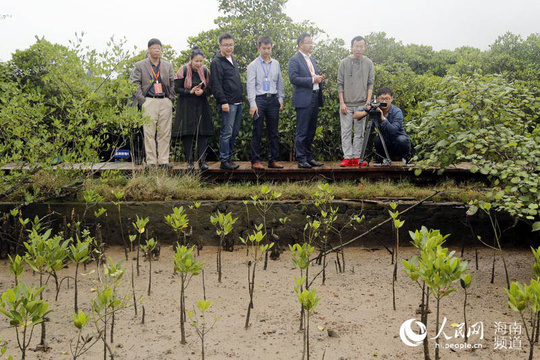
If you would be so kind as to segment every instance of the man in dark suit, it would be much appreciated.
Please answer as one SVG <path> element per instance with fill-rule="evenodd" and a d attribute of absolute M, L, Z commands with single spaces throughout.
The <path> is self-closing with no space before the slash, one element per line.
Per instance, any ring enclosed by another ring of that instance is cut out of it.
<path fill-rule="evenodd" d="M 172 114 L 173 102 L 175 98 L 174 87 L 174 77 L 175 73 L 170 62 L 161 59 L 161 42 L 157 39 L 151 39 L 148 44 L 148 57 L 136 63 L 133 71 L 131 75 L 131 82 L 137 85 L 135 96 L 145 116 L 151 117 L 151 121 L 143 126 L 146 161 L 147 167 L 157 165 L 170 170 L 169 157 L 172 122 Z"/>
<path fill-rule="evenodd" d="M 297 115 L 297 131 L 295 141 L 295 149 L 299 168 L 310 168 L 320 166 L 324 164 L 314 160 L 311 150 L 311 146 L 315 136 L 318 113 L 318 108 L 323 105 L 322 85 L 325 75 L 318 75 L 318 69 L 315 61 L 310 55 L 313 49 L 313 42 L 311 37 L 308 33 L 303 33 L 298 37 L 297 42 L 299 52 L 290 58 L 288 68 L 290 81 L 293 86 L 293 91 L 292 104 L 296 111 Z"/>

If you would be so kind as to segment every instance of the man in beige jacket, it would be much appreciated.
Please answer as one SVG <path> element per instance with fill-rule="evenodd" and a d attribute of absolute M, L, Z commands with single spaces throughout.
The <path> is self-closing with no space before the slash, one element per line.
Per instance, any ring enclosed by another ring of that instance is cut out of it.
<path fill-rule="evenodd" d="M 144 115 L 150 117 L 151 121 L 143 126 L 144 140 L 147 167 L 158 165 L 166 169 L 170 169 L 169 159 L 172 119 L 173 102 L 175 97 L 174 88 L 174 72 L 171 63 L 161 59 L 162 45 L 158 39 L 151 39 L 148 43 L 148 52 L 149 56 L 144 60 L 137 62 L 131 76 L 131 82 L 137 85 L 137 89 L 135 95 Z"/>

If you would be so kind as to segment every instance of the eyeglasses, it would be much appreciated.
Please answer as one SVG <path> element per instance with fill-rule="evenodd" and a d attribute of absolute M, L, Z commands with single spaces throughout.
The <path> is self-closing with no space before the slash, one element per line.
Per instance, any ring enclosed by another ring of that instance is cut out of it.
<path fill-rule="evenodd" d="M 230 48 L 228 47 L 233 47 L 236 45 L 232 44 L 220 44 L 220 46 Z"/>
<path fill-rule="evenodd" d="M 161 51 L 161 47 L 150 47 L 149 49 L 154 51 L 159 50 L 157 51 Z"/>
<path fill-rule="evenodd" d="M 392 99 L 392 97 L 379 97 L 379 100 L 384 101 L 391 101 Z"/>

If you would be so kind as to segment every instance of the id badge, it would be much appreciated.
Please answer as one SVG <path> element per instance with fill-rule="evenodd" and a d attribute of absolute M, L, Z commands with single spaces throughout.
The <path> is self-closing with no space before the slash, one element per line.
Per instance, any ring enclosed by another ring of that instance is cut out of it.
<path fill-rule="evenodd" d="M 157 94 L 162 94 L 163 92 L 162 88 L 162 84 L 160 83 L 155 83 L 153 84 L 154 88 L 154 92 L 157 96 Z"/>
<path fill-rule="evenodd" d="M 266 78 L 263 82 L 263 91 L 267 91 L 266 92 L 270 91 L 270 82 L 268 78 Z"/>

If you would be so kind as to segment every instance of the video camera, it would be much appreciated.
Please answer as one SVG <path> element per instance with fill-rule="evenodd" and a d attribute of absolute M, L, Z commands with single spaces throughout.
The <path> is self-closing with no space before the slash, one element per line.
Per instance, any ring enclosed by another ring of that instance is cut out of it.
<path fill-rule="evenodd" d="M 370 162 L 373 155 L 379 157 L 382 161 L 382 165 L 391 166 L 391 161 L 384 137 L 379 128 L 379 124 L 381 123 L 381 112 L 378 110 L 382 107 L 386 107 L 388 104 L 383 102 L 379 103 L 375 102 L 369 103 L 365 110 L 369 114 L 369 119 L 366 124 L 366 137 L 361 150 L 361 159 Z M 374 146 L 375 129 L 376 128 L 384 150 L 384 154 L 379 154 L 372 150 Z M 366 151 L 370 151 L 369 155 Z"/>
<path fill-rule="evenodd" d="M 380 121 L 380 113 L 378 110 L 379 108 L 388 106 L 387 105 L 387 103 L 383 102 L 380 103 L 374 102 L 367 104 L 370 106 L 368 110 L 367 108 L 366 110 L 369 115 L 371 120 L 375 120 Z"/>

